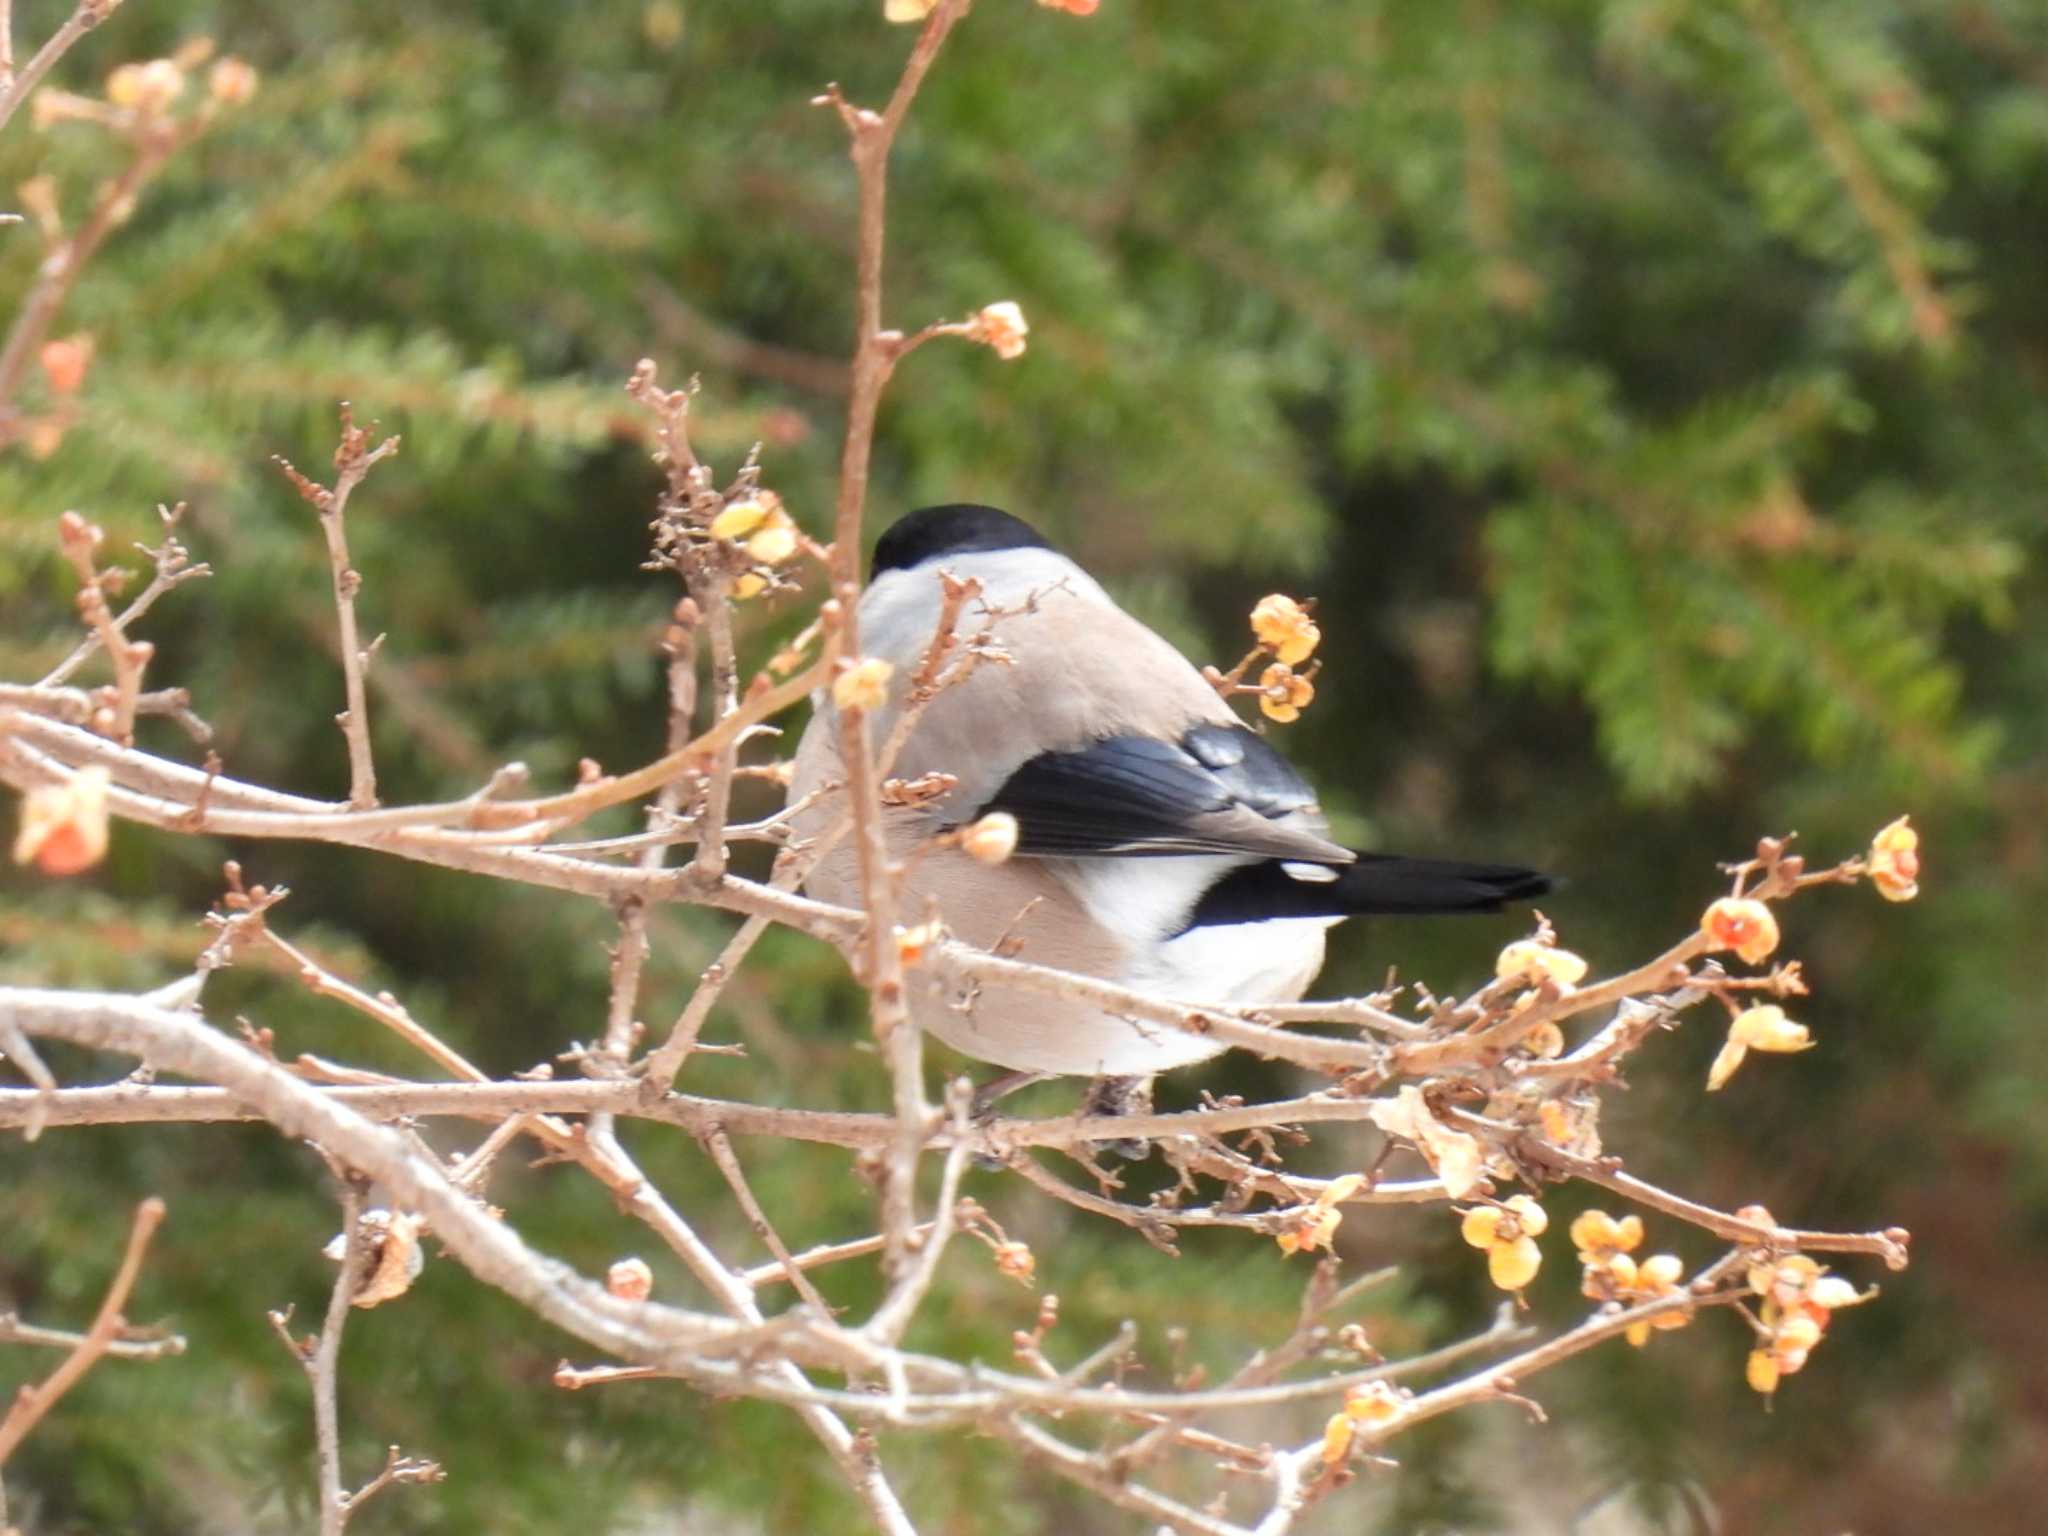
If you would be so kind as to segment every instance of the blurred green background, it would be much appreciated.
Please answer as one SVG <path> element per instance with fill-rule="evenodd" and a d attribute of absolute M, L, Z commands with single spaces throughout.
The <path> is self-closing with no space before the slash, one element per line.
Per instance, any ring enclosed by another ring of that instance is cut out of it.
<path fill-rule="evenodd" d="M 1634 1170 L 1726 1208 L 1757 1200 L 1801 1226 L 1910 1226 L 1916 1263 L 1835 1330 L 1769 1413 L 1740 1381 L 1746 1335 L 1724 1316 L 1532 1381 L 1552 1425 L 1490 1407 L 1432 1425 L 1303 1528 L 1353 1532 L 2033 1532 L 2048 1461 L 2048 1122 L 2039 949 L 2048 903 L 2048 624 L 2041 557 L 2048 496 L 2048 16 L 2036 0 L 1109 1 L 1086 23 L 1015 0 L 983 0 L 940 62 L 898 147 L 888 317 L 909 326 L 1014 298 L 1033 323 L 1025 358 L 933 345 L 900 371 L 880 424 L 874 522 L 929 500 L 991 500 L 1035 519 L 1196 658 L 1234 660 L 1250 603 L 1276 587 L 1320 598 L 1326 663 L 1315 708 L 1279 739 L 1319 784 L 1343 833 L 1391 848 L 1527 860 L 1570 877 L 1549 913 L 1596 966 L 1637 962 L 1683 931 L 1759 834 L 1797 829 L 1813 857 L 1845 856 L 1902 810 L 1925 832 L 1923 900 L 1823 891 L 1786 911 L 1787 951 L 1807 960 L 1817 1050 L 1756 1062 L 1709 1100 L 1707 1017 L 1641 1052 L 1605 1123 Z M 189 685 L 236 775 L 310 794 L 346 791 L 326 568 L 315 521 L 267 463 L 325 464 L 340 397 L 407 439 L 350 509 L 365 625 L 388 633 L 371 702 L 387 799 L 462 793 L 510 757 L 559 783 L 583 754 L 623 767 L 659 750 L 659 635 L 673 583 L 640 570 L 657 479 L 621 381 L 639 356 L 703 378 L 698 445 L 727 474 L 753 441 L 801 522 L 827 531 L 849 330 L 852 185 L 838 123 L 806 103 L 828 79 L 878 101 L 911 42 L 870 0 L 131 3 L 61 64 L 54 83 L 94 93 L 110 68 L 209 35 L 263 70 L 262 93 L 172 166 L 81 281 L 55 332 L 90 331 L 99 354 L 61 445 L 0 458 L 0 678 L 36 678 L 75 638 L 51 522 L 66 507 L 153 543 L 156 502 L 189 501 L 188 541 L 218 572 L 157 610 L 155 678 Z M 263 1309 L 322 1304 L 334 1208 L 313 1155 L 258 1128 L 63 1131 L 0 1144 L 0 1304 L 52 1325 L 89 1318 L 137 1197 L 161 1192 L 172 1211 L 130 1311 L 190 1337 L 181 1361 L 100 1367 L 8 1468 L 14 1517 L 29 1533 L 305 1530 L 311 1516 L 311 1416 Z M 395 1442 L 447 1465 L 445 1486 L 386 1494 L 355 1528 L 391 1532 L 856 1531 L 862 1521 L 788 1415 L 653 1383 L 562 1395 L 547 1380 L 569 1343 L 438 1261 L 411 1296 L 350 1326 L 342 1408 L 352 1482 Z M 611 915 L 598 906 L 330 849 L 187 839 L 121 827 L 106 866 L 66 885 L 0 872 L 0 980 L 155 986 L 190 965 L 225 856 L 294 891 L 278 926 L 503 1072 L 601 1032 Z M 1074 1359 L 1132 1315 L 1155 1373 L 1183 1353 L 1222 1369 L 1286 1332 L 1307 1268 L 1248 1237 L 1198 1233 L 1179 1262 L 987 1172 L 968 1187 L 1032 1244 L 1064 1310 L 1053 1352 Z M 775 934 L 712 1024 L 746 1059 L 698 1058 L 684 1086 L 790 1104 L 883 1107 L 888 1088 L 835 955 Z M 883 1454 L 932 1532 L 1124 1532 L 1138 1527 L 975 1439 L 889 1436 Z M 1482 1327 L 1494 1294 L 1443 1212 L 1393 1210 L 1344 1222 L 1346 1263 L 1403 1267 L 1360 1315 L 1389 1354 Z M 531 1238 L 589 1271 L 638 1250 L 676 1300 L 691 1284 L 577 1172 L 507 1167 L 492 1192 Z M 1462 990 L 1516 925 L 1489 919 L 1343 929 L 1323 990 L 1370 988 L 1388 968 Z M 869 1230 L 868 1194 L 840 1153 L 749 1142 L 740 1154 L 793 1245 Z M 414 1070 L 359 1019 L 256 967 L 218 982 L 213 1014 L 272 1026 L 283 1048 Z M 913 1343 L 1001 1361 L 1034 1303 L 964 1244 Z M 25 112 L 0 141 L 0 188 L 47 170 L 74 220 L 123 151 L 89 126 L 34 131 Z M 630 1145 L 738 1262 L 762 1259 L 693 1142 L 629 1126 Z M 728 921 L 661 912 L 642 1016 L 665 1027 Z M 1275 1069 L 1229 1060 L 1170 1081 L 1167 1095 L 1285 1089 Z M 0 230 L 0 317 L 14 314 L 40 260 L 36 234 Z M 1535 1315 L 1562 1326 L 1583 1309 L 1558 1236 Z M 746 615 L 752 664 L 801 621 L 794 605 Z M 1323 1132 L 1303 1166 L 1355 1167 L 1373 1139 Z M 35 41 L 70 7 L 22 0 L 16 26 Z M 858 1308 L 873 1281 L 853 1265 L 823 1285 Z M 0 1392 L 47 1361 L 0 1354 Z M 1653 1219 L 1652 1245 L 1711 1250 Z M 126 1067 L 64 1056 L 73 1082 Z M 1314 1413 L 1249 1432 L 1306 1437 Z"/>

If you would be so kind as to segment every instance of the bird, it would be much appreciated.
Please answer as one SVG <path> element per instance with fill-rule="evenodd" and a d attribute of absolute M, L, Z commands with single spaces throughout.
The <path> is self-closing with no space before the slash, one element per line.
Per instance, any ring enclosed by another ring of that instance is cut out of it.
<path fill-rule="evenodd" d="M 1103 587 L 1024 520 L 989 505 L 949 504 L 906 512 L 880 535 L 855 618 L 860 651 L 892 666 L 886 702 L 870 712 L 872 741 L 889 741 L 940 622 L 944 573 L 980 584 L 957 629 L 986 637 L 996 652 L 922 705 L 889 772 L 905 781 L 950 774 L 950 789 L 881 811 L 888 854 L 903 867 L 898 908 L 908 924 L 934 912 L 954 937 L 1040 965 L 1096 977 L 1162 1000 L 1238 1007 L 1298 1001 L 1323 966 L 1328 930 L 1353 915 L 1494 912 L 1552 889 L 1551 877 L 1515 865 L 1409 857 L 1351 849 L 1331 840 L 1314 789 L 1170 642 L 1119 607 Z M 1093 1079 L 1086 1108 L 1106 1113 L 1145 1107 L 1154 1075 L 1210 1058 L 1223 1048 L 1203 1035 L 1136 1020 L 1095 1005 L 988 981 L 956 995 L 913 985 L 907 1002 L 919 1027 L 967 1056 L 1007 1069 L 1001 1090 L 1055 1075 Z M 846 826 L 838 707 L 822 688 L 791 768 L 792 846 L 821 848 L 804 879 L 807 895 L 842 906 L 862 905 L 858 859 Z M 1015 850 L 999 864 L 980 863 L 945 835 L 998 811 L 1015 818 Z"/>

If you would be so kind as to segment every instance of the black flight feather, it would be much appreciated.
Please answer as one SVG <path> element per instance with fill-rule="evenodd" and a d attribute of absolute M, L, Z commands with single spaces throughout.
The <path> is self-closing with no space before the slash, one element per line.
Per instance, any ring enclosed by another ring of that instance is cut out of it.
<path fill-rule="evenodd" d="M 1346 917 L 1371 914 L 1419 915 L 1499 912 L 1506 904 L 1534 899 L 1556 888 L 1552 877 L 1517 866 L 1360 853 L 1353 864 L 1324 869 L 1322 879 L 1302 878 L 1288 870 L 1299 861 L 1267 860 L 1235 869 L 1206 890 L 1184 929 L 1297 917 Z"/>

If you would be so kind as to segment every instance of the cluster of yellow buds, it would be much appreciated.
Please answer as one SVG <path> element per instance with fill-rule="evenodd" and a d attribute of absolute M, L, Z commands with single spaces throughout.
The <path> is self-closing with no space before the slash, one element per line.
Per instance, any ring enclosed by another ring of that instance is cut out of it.
<path fill-rule="evenodd" d="M 1364 1175 L 1353 1173 L 1331 1180 L 1314 1200 L 1296 1209 L 1291 1225 L 1276 1233 L 1276 1244 L 1287 1254 L 1331 1248 L 1335 1232 L 1342 1221 L 1341 1203 L 1365 1186 Z"/>
<path fill-rule="evenodd" d="M 709 531 L 713 538 L 739 545 L 758 569 L 742 573 L 735 582 L 733 592 L 736 599 L 745 600 L 767 588 L 769 571 L 790 559 L 800 548 L 799 531 L 776 492 L 759 488 L 728 503 L 712 521 Z"/>
<path fill-rule="evenodd" d="M 1568 1229 L 1583 1268 L 1581 1292 L 1592 1301 L 1633 1306 L 1678 1295 L 1684 1276 L 1683 1261 L 1671 1253 L 1655 1254 L 1638 1261 L 1632 1255 L 1646 1237 L 1642 1219 L 1632 1214 L 1618 1220 L 1596 1208 L 1582 1213 Z M 1687 1313 L 1675 1311 L 1630 1326 L 1624 1335 L 1634 1347 L 1646 1344 L 1653 1330 L 1679 1329 L 1691 1321 Z"/>
<path fill-rule="evenodd" d="M 1542 1206 L 1530 1196 L 1518 1193 L 1501 1204 L 1477 1206 L 1463 1213 L 1460 1233 L 1467 1244 L 1487 1251 L 1490 1280 L 1501 1290 L 1519 1291 L 1531 1282 L 1540 1269 L 1542 1254 L 1536 1239 L 1547 1230 L 1548 1217 Z"/>
<path fill-rule="evenodd" d="M 1713 951 L 1732 950 L 1746 963 L 1757 964 L 1778 949 L 1780 937 L 1777 921 L 1768 905 L 1751 897 L 1724 897 L 1714 902 L 1702 916 L 1701 931 Z"/>
<path fill-rule="evenodd" d="M 1825 1332 L 1834 1311 L 1866 1299 L 1847 1281 L 1827 1273 L 1820 1264 L 1803 1254 L 1793 1254 L 1780 1259 L 1760 1261 L 1750 1266 L 1748 1278 L 1751 1291 L 1763 1299 L 1760 1309 L 1763 1337 L 1747 1359 L 1745 1375 L 1750 1387 L 1763 1394 L 1774 1393 L 1782 1377 L 1800 1371 Z"/>
<path fill-rule="evenodd" d="M 1708 1091 L 1717 1091 L 1729 1080 L 1751 1050 L 1775 1053 L 1793 1053 L 1809 1049 L 1814 1043 L 1807 1026 L 1791 1021 L 1782 1008 L 1773 1003 L 1745 1008 L 1732 1019 L 1727 1039 L 1711 1065 L 1707 1085 Z"/>
<path fill-rule="evenodd" d="M 1397 1418 L 1404 1410 L 1407 1399 L 1402 1392 L 1382 1381 L 1371 1381 L 1347 1389 L 1344 1410 L 1330 1417 L 1325 1426 L 1321 1456 L 1325 1465 L 1334 1466 L 1343 1460 L 1349 1451 L 1359 1426 L 1375 1428 Z"/>
<path fill-rule="evenodd" d="M 1294 670 L 1311 657 L 1320 641 L 1320 630 L 1312 618 L 1309 606 L 1278 592 L 1262 598 L 1250 613 L 1250 626 L 1259 645 L 1227 675 L 1209 671 L 1209 677 L 1225 694 L 1256 693 L 1261 714 L 1277 723 L 1294 723 L 1315 697 L 1314 677 L 1320 663 L 1301 673 Z M 1263 669 L 1255 686 L 1239 681 L 1264 652 L 1275 659 Z"/>

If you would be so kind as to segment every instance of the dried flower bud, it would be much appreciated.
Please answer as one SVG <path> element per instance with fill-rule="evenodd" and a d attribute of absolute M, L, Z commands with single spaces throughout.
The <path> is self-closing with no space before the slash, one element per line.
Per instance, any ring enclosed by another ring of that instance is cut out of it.
<path fill-rule="evenodd" d="M 661 51 L 670 51 L 680 43 L 685 33 L 686 22 L 684 10 L 675 0 L 650 0 L 642 12 L 642 35 L 651 46 Z"/>
<path fill-rule="evenodd" d="M 94 356 L 95 344 L 91 333 L 78 333 L 71 336 L 45 342 L 39 353 L 39 361 L 52 394 L 59 396 L 72 396 L 81 389 Z"/>
<path fill-rule="evenodd" d="M 1638 1268 L 1637 1287 L 1652 1296 L 1659 1296 L 1675 1290 L 1684 1273 L 1683 1261 L 1674 1254 L 1655 1254 L 1644 1260 Z"/>
<path fill-rule="evenodd" d="M 769 566 L 779 565 L 790 558 L 798 549 L 797 531 L 785 514 L 775 514 L 779 521 L 774 519 L 748 539 L 746 549 L 749 556 L 761 564 Z"/>
<path fill-rule="evenodd" d="M 936 10 L 939 0 L 884 0 L 884 20 L 893 23 L 915 23 L 923 20 Z"/>
<path fill-rule="evenodd" d="M 108 847 L 109 828 L 106 801 L 110 780 L 107 770 L 97 764 L 81 768 L 59 783 L 39 786 L 24 795 L 13 855 L 16 864 L 34 863 L 44 875 L 65 876 L 82 872 L 101 861 Z"/>
<path fill-rule="evenodd" d="M 615 1261 L 609 1268 L 605 1282 L 607 1293 L 618 1299 L 635 1302 L 645 1301 L 651 1295 L 653 1276 L 650 1266 L 643 1260 L 636 1256 Z"/>
<path fill-rule="evenodd" d="M 715 539 L 736 540 L 745 537 L 761 525 L 769 517 L 770 507 L 761 498 L 750 496 L 728 503 L 711 522 L 709 532 Z"/>
<path fill-rule="evenodd" d="M 1641 1219 L 1633 1215 L 1617 1220 L 1601 1210 L 1589 1209 L 1574 1219 L 1567 1234 L 1585 1262 L 1592 1263 L 1592 1256 L 1609 1253 L 1633 1251 L 1643 1241 L 1644 1231 Z"/>
<path fill-rule="evenodd" d="M 1710 1066 L 1706 1087 L 1708 1092 L 1718 1091 L 1730 1080 L 1746 1058 L 1748 1047 L 1732 1039 L 1723 1044 Z"/>
<path fill-rule="evenodd" d="M 756 572 L 744 572 L 735 579 L 732 594 L 735 600 L 744 601 L 760 594 L 767 586 L 767 580 Z"/>
<path fill-rule="evenodd" d="M 1511 1243 L 1497 1244 L 1489 1250 L 1488 1263 L 1489 1276 L 1495 1286 L 1503 1290 L 1517 1291 L 1527 1286 L 1537 1274 L 1542 1260 L 1541 1250 L 1534 1238 L 1526 1235 Z"/>
<path fill-rule="evenodd" d="M 16 195 L 21 206 L 35 219 L 47 238 L 53 240 L 61 236 L 63 227 L 55 180 L 47 174 L 27 178 L 17 186 Z"/>
<path fill-rule="evenodd" d="M 1346 1413 L 1341 1412 L 1330 1417 L 1326 1423 L 1321 1451 L 1321 1459 L 1325 1465 L 1333 1466 L 1343 1461 L 1349 1451 L 1355 1432 L 1353 1419 Z"/>
<path fill-rule="evenodd" d="M 1307 678 L 1297 674 L 1284 662 L 1275 662 L 1267 667 L 1261 675 L 1259 704 L 1262 714 L 1277 723 L 1292 723 L 1299 719 L 1301 711 L 1312 702 L 1315 692 L 1312 682 Z"/>
<path fill-rule="evenodd" d="M 1018 845 L 1019 827 L 1015 817 L 1008 812 L 991 812 L 963 829 L 960 840 L 961 849 L 977 861 L 987 865 L 998 865 L 1009 859 Z"/>
<path fill-rule="evenodd" d="M 1731 1022 L 1729 1040 L 1759 1051 L 1785 1053 L 1802 1051 L 1814 1045 L 1807 1027 L 1790 1021 L 1780 1006 L 1768 1004 L 1746 1008 Z"/>
<path fill-rule="evenodd" d="M 1373 1381 L 1354 1386 L 1346 1391 L 1345 1414 L 1355 1421 L 1370 1424 L 1384 1423 L 1400 1414 L 1403 1404 L 1399 1393 L 1384 1381 Z"/>
<path fill-rule="evenodd" d="M 1561 1056 L 1566 1046 L 1566 1039 L 1561 1027 L 1553 1021 L 1545 1021 L 1530 1032 L 1523 1040 L 1523 1046 L 1539 1059 L 1548 1060 Z"/>
<path fill-rule="evenodd" d="M 1278 660 L 1293 667 L 1307 660 L 1319 644 L 1320 632 L 1307 610 L 1292 598 L 1282 594 L 1270 594 L 1260 600 L 1251 612 L 1250 623 L 1256 638 L 1275 653 Z"/>
<path fill-rule="evenodd" d="M 357 1237 L 364 1250 L 361 1273 L 350 1304 L 368 1309 L 405 1294 L 424 1268 L 424 1254 L 418 1242 L 425 1223 L 417 1216 L 379 1208 L 363 1211 L 357 1221 Z M 326 1257 L 339 1263 L 346 1260 L 349 1235 L 345 1232 L 332 1239 L 322 1250 Z"/>
<path fill-rule="evenodd" d="M 1285 1254 L 1331 1248 L 1335 1232 L 1342 1221 L 1342 1212 L 1336 1207 L 1365 1185 L 1364 1176 L 1355 1173 L 1341 1176 L 1330 1181 L 1312 1202 L 1297 1208 L 1295 1225 L 1276 1233 L 1276 1242 Z"/>
<path fill-rule="evenodd" d="M 1820 1342 L 1824 1326 L 1804 1311 L 1787 1315 L 1778 1323 L 1774 1332 L 1774 1351 L 1781 1354 L 1788 1351 L 1806 1354 Z"/>
<path fill-rule="evenodd" d="M 1461 1224 L 1461 1236 L 1466 1243 L 1476 1248 L 1488 1248 L 1494 1243 L 1503 1213 L 1497 1208 L 1489 1206 L 1480 1206 L 1465 1212 Z"/>
<path fill-rule="evenodd" d="M 1760 1349 L 1751 1352 L 1746 1360 L 1745 1377 L 1748 1385 L 1758 1393 L 1769 1395 L 1776 1391 L 1780 1377 L 1779 1364 L 1773 1353 Z"/>
<path fill-rule="evenodd" d="M 1526 939 L 1507 944 L 1497 956 L 1496 975 L 1502 979 L 1518 979 L 1533 987 L 1547 980 L 1555 983 L 1561 991 L 1568 991 L 1584 977 L 1589 969 L 1588 962 L 1574 952 L 1532 939 Z"/>
<path fill-rule="evenodd" d="M 1541 1264 L 1541 1251 L 1534 1239 L 1548 1229 L 1548 1216 L 1541 1205 L 1526 1194 L 1512 1196 L 1499 1207 L 1482 1206 L 1465 1213 L 1461 1223 L 1461 1237 L 1472 1246 L 1486 1249 L 1492 1281 L 1503 1290 L 1518 1290 L 1531 1281 Z"/>
<path fill-rule="evenodd" d="M 1714 902 L 1702 917 L 1701 930 L 1714 950 L 1734 950 L 1745 963 L 1756 964 L 1775 951 L 1779 943 L 1779 929 L 1774 915 L 1768 905 L 1750 898 L 1724 897 Z"/>
<path fill-rule="evenodd" d="M 1035 1277 L 1035 1258 L 1028 1245 L 1020 1241 L 1008 1240 L 996 1243 L 992 1251 L 996 1266 L 1000 1274 L 1029 1286 Z"/>
<path fill-rule="evenodd" d="M 1001 301 L 984 306 L 974 317 L 970 325 L 970 338 L 991 347 L 1002 360 L 1013 360 L 1024 354 L 1029 326 L 1019 305 L 1011 301 Z"/>
<path fill-rule="evenodd" d="M 159 116 L 168 110 L 182 93 L 186 82 L 184 72 L 173 59 L 161 58 L 141 64 L 129 63 L 117 67 L 108 78 L 106 92 L 108 101 L 115 106 L 132 110 L 145 117 Z"/>
<path fill-rule="evenodd" d="M 859 660 L 842 671 L 833 683 L 832 694 L 835 705 L 840 709 L 877 710 L 887 704 L 889 683 L 895 669 L 890 663 L 879 658 L 870 657 Z"/>
<path fill-rule="evenodd" d="M 245 105 L 256 93 L 259 81 L 258 71 L 239 57 L 229 56 L 221 59 L 213 66 L 208 78 L 208 91 L 213 100 L 227 106 Z"/>
<path fill-rule="evenodd" d="M 942 923 L 933 921 L 909 927 L 897 927 L 896 935 L 899 958 L 904 966 L 913 967 L 921 963 L 933 945 L 943 939 L 945 930 Z"/>
<path fill-rule="evenodd" d="M 1864 1298 L 1850 1282 L 1838 1276 L 1824 1275 L 1812 1281 L 1805 1300 L 1830 1311 L 1843 1307 L 1859 1304 Z"/>
<path fill-rule="evenodd" d="M 1794 1253 L 1773 1263 L 1761 1263 L 1750 1266 L 1747 1276 L 1751 1290 L 1779 1308 L 1795 1308 L 1807 1298 L 1813 1286 L 1823 1277 L 1821 1265 L 1807 1255 Z"/>
<path fill-rule="evenodd" d="M 57 523 L 59 544 L 68 557 L 90 556 L 104 540 L 104 531 L 98 526 L 91 523 L 75 511 L 67 510 L 59 515 Z"/>
<path fill-rule="evenodd" d="M 1882 829 L 1873 840 L 1868 857 L 1869 876 L 1881 896 L 1890 901 L 1899 902 L 1912 900 L 1917 896 L 1920 867 L 1918 834 L 1908 823 L 1908 818 L 1902 816 Z"/>

